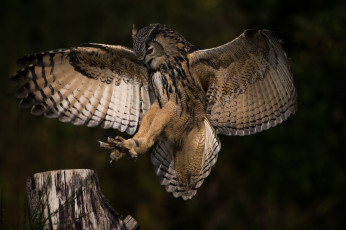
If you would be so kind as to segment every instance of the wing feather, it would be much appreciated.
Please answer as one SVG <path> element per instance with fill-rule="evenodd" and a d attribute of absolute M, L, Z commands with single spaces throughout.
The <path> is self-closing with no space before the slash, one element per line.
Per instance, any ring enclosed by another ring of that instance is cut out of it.
<path fill-rule="evenodd" d="M 109 84 L 111 85 L 108 85 L 107 90 L 104 95 L 104 97 L 103 97 L 105 101 L 104 106 L 104 111 L 103 111 L 105 115 L 104 118 L 103 123 L 102 121 L 101 127 L 106 129 L 111 127 L 113 122 L 113 120 L 114 118 L 110 116 L 109 115 L 110 112 L 113 112 L 113 110 L 111 109 L 113 105 L 112 103 L 112 99 L 113 91 L 115 86 L 113 84 Z"/>
<path fill-rule="evenodd" d="M 264 30 L 247 30 L 237 38 L 225 45 L 210 49 L 196 51 L 190 54 L 189 57 L 192 75 L 199 79 L 206 92 L 206 96 L 207 106 L 206 111 L 209 116 L 211 123 L 218 133 L 229 135 L 247 135 L 262 131 L 274 126 L 287 119 L 289 115 L 295 113 L 297 109 L 297 95 L 292 75 L 286 55 L 283 50 L 280 43 L 271 32 Z"/>
<path fill-rule="evenodd" d="M 130 121 L 128 129 L 130 129 L 126 132 L 133 134 L 134 133 L 136 129 L 134 128 L 138 126 L 139 115 L 140 111 L 139 108 L 140 104 L 139 99 L 140 92 L 139 91 L 139 86 L 137 85 L 133 85 L 133 94 L 132 92 L 133 97 L 132 101 L 133 101 L 131 108 L 130 119 Z"/>
<path fill-rule="evenodd" d="M 83 85 L 84 87 L 80 90 L 78 95 L 75 95 L 77 101 L 75 106 L 76 108 L 75 115 L 77 118 L 75 119 L 73 124 L 78 125 L 85 125 L 88 121 L 89 113 L 89 109 L 88 111 L 87 107 L 90 102 L 90 98 L 92 97 L 92 92 L 93 94 L 96 82 L 95 80 L 94 82 L 87 84 L 84 83 Z"/>
<path fill-rule="evenodd" d="M 119 128 L 120 131 L 123 132 L 125 131 L 127 127 L 123 126 L 123 120 L 128 120 L 127 105 L 128 91 L 129 85 L 125 83 L 124 82 L 124 86 L 121 89 L 120 96 L 118 93 L 119 98 L 119 100 L 118 98 L 120 105 L 119 103 L 118 109 L 117 120 Z M 119 116 L 119 114 L 123 114 L 125 116 Z"/>
<path fill-rule="evenodd" d="M 100 123 L 102 119 L 95 114 L 100 111 L 97 109 L 100 102 L 100 98 L 104 92 L 103 93 L 103 88 L 104 84 L 97 84 L 97 87 L 90 99 L 90 102 L 87 104 L 86 109 L 88 109 L 89 114 L 88 115 L 87 122 L 87 126 L 90 127 L 94 127 L 98 125 Z"/>
<path fill-rule="evenodd" d="M 25 66 L 12 77 L 13 81 L 22 85 L 15 94 L 21 99 L 20 106 L 24 108 L 32 107 L 32 114 L 37 115 L 43 114 L 48 117 L 57 118 L 64 122 L 71 122 L 76 125 L 99 126 L 106 128 L 112 127 L 131 134 L 135 132 L 141 119 L 153 102 L 153 93 L 148 84 L 148 71 L 137 59 L 133 51 L 125 47 L 97 44 L 86 44 L 75 48 L 55 50 L 26 56 L 17 61 Z"/>

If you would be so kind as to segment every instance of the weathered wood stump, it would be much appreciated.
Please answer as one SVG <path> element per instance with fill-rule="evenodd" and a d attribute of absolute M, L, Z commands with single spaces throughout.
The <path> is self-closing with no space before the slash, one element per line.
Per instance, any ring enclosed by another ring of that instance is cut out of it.
<path fill-rule="evenodd" d="M 75 170 L 61 170 L 44 172 L 35 174 L 27 179 L 27 188 L 30 217 L 30 224 L 35 230 L 37 226 L 40 229 L 106 229 L 139 229 L 136 221 L 130 215 L 124 219 L 118 214 L 112 208 L 101 192 L 98 179 L 93 170 L 85 169 L 77 169 Z"/>

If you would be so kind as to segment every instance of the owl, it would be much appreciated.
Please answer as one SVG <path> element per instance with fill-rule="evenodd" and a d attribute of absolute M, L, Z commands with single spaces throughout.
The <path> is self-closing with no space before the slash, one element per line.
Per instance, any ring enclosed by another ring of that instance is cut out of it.
<path fill-rule="evenodd" d="M 297 94 L 287 58 L 279 41 L 269 30 L 247 30 L 230 42 L 215 48 L 207 49 L 200 49 L 187 41 L 183 36 L 164 25 L 152 24 L 139 30 L 132 29 L 133 49 L 119 46 L 91 43 L 68 49 L 61 49 L 29 55 L 18 60 L 24 67 L 13 76 L 12 80 L 21 85 L 15 95 L 21 99 L 19 107 L 30 108 L 33 115 L 44 115 L 50 118 L 57 118 L 63 122 L 70 122 L 75 125 L 98 126 L 115 129 L 133 136 L 127 140 L 120 136 L 110 137 L 104 142 L 100 142 L 101 147 L 111 150 L 111 159 L 118 159 L 127 154 L 136 159 L 139 154 L 151 152 L 151 159 L 161 184 L 176 197 L 181 197 L 185 200 L 193 197 L 217 160 L 221 145 L 218 135 L 251 135 L 275 126 L 285 120 L 297 110 Z"/>

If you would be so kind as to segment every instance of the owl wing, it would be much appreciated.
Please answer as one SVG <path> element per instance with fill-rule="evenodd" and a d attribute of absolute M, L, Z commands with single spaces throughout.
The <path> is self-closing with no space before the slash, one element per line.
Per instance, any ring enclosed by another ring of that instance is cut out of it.
<path fill-rule="evenodd" d="M 75 48 L 56 50 L 25 56 L 17 62 L 26 66 L 15 74 L 11 79 L 15 82 L 20 82 L 22 85 L 15 95 L 21 99 L 20 107 L 27 108 L 32 107 L 31 113 L 35 115 L 44 115 L 51 118 L 58 118 L 64 122 L 70 122 L 76 125 L 86 125 L 90 127 L 100 125 L 104 128 L 114 128 L 131 134 L 135 132 L 144 114 L 149 108 L 153 101 L 153 94 L 149 86 L 147 69 L 139 63 L 133 51 L 124 47 L 99 44 L 86 44 Z"/>
<path fill-rule="evenodd" d="M 228 135 L 247 135 L 256 133 L 265 130 L 278 124 L 287 119 L 289 115 L 295 113 L 297 109 L 297 95 L 289 65 L 288 60 L 279 42 L 270 31 L 262 30 L 247 30 L 237 38 L 230 42 L 222 46 L 210 49 L 197 51 L 190 54 L 190 67 L 192 75 L 198 78 L 206 92 L 207 113 L 211 123 L 218 133 Z"/>

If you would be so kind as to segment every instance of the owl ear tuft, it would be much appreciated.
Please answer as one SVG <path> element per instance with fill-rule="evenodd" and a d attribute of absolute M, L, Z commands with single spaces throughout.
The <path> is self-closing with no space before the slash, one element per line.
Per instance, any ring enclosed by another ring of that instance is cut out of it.
<path fill-rule="evenodd" d="M 134 39 L 137 33 L 137 29 L 133 23 L 132 32 L 132 39 Z"/>

